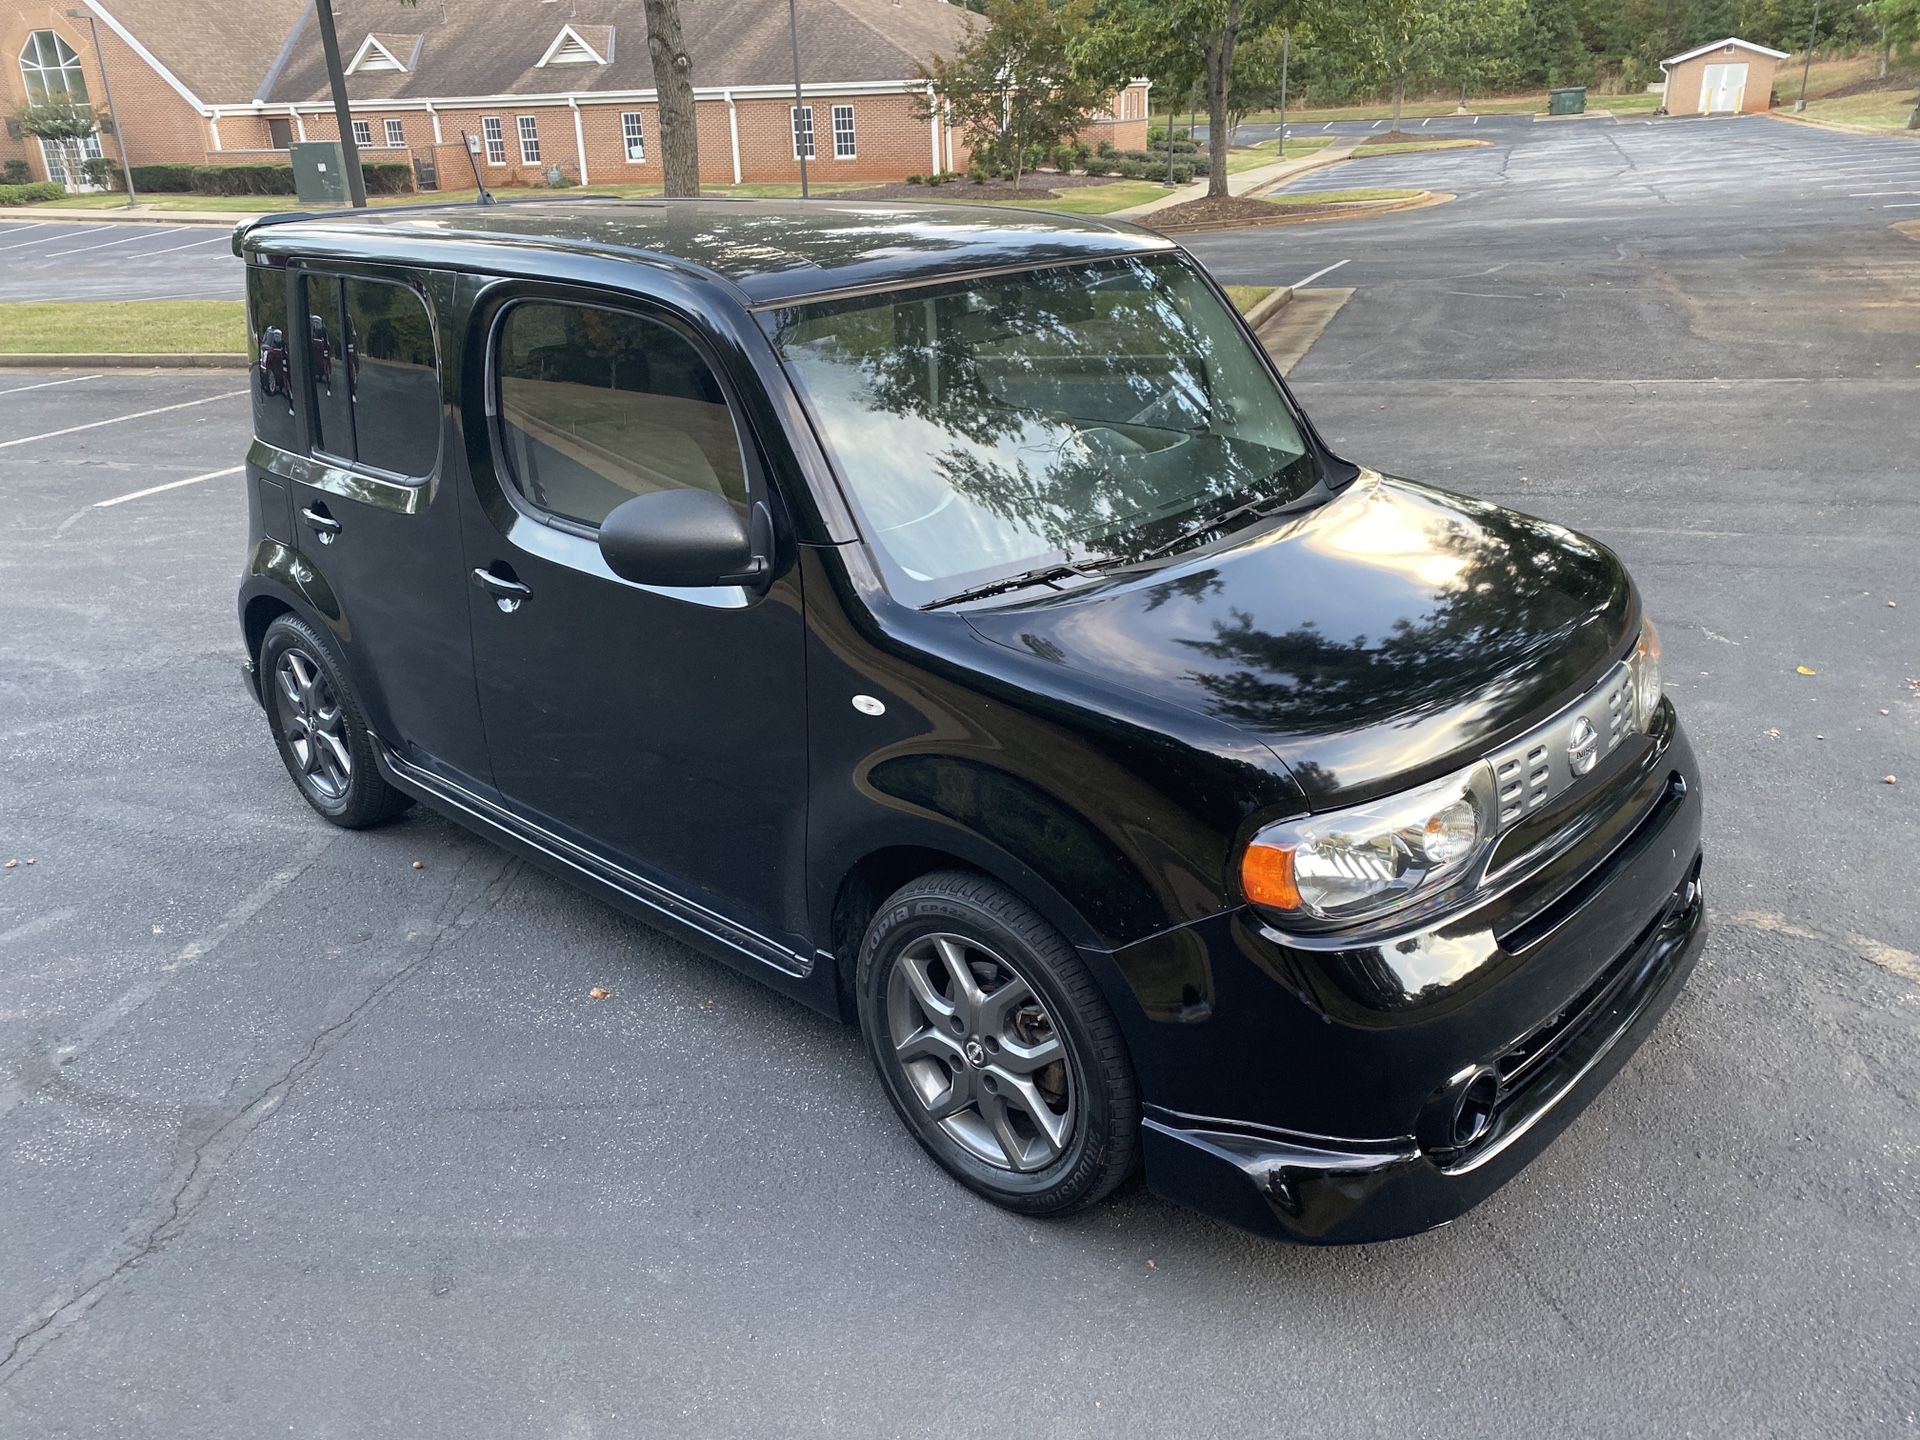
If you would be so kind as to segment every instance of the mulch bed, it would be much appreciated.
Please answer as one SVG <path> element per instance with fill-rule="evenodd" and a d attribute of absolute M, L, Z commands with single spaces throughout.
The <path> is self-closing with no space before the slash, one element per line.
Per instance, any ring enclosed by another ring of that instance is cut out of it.
<path fill-rule="evenodd" d="M 1430 134 L 1424 136 L 1416 132 L 1389 131 L 1384 133 L 1372 134 L 1360 141 L 1356 149 L 1371 145 L 1394 143 L 1404 143 L 1450 137 L 1438 137 Z"/>
<path fill-rule="evenodd" d="M 866 188 L 850 193 L 844 198 L 861 201 L 880 199 L 925 200 L 929 199 L 989 201 L 1027 200 L 1042 205 L 1054 191 L 1093 185 L 1113 184 L 1122 177 L 1039 171 L 1023 175 L 1018 190 L 1010 181 L 992 180 L 978 184 L 964 178 L 938 186 L 916 185 L 901 182 Z"/>

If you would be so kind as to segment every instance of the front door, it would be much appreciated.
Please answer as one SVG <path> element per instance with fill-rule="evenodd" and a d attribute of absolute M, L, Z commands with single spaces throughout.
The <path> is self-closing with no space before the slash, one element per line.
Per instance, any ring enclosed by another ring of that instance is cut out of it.
<path fill-rule="evenodd" d="M 598 552 L 597 525 L 617 503 L 649 490 L 690 485 L 715 490 L 742 509 L 769 498 L 764 465 L 718 373 L 690 332 L 665 314 L 613 308 L 547 291 L 486 309 L 490 434 L 469 441 L 479 502 L 465 507 L 476 677 L 496 785 L 510 806 L 540 828 L 617 865 L 644 899 L 651 885 L 724 921 L 805 953 L 804 841 L 807 786 L 802 617 L 797 570 L 785 569 L 764 593 L 737 586 L 669 591 L 614 577 Z"/>
<path fill-rule="evenodd" d="M 1746 63 L 1731 64 L 1712 64 L 1705 67 L 1701 109 L 1707 113 L 1738 113 L 1742 108 L 1748 68 Z"/>
<path fill-rule="evenodd" d="M 49 179 L 64 186 L 71 192 L 89 192 L 101 188 L 86 179 L 85 161 L 104 157 L 98 136 L 91 134 L 79 140 L 40 140 L 40 146 Z"/>

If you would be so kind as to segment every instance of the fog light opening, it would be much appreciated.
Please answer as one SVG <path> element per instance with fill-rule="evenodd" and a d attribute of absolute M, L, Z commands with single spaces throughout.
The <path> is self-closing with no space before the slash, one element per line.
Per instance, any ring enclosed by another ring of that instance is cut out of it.
<path fill-rule="evenodd" d="M 1491 1126 L 1500 1091 L 1500 1078 L 1495 1070 L 1487 1068 L 1479 1071 L 1462 1090 L 1455 1106 L 1451 1129 L 1451 1143 L 1461 1148 L 1471 1145 L 1483 1137 Z"/>

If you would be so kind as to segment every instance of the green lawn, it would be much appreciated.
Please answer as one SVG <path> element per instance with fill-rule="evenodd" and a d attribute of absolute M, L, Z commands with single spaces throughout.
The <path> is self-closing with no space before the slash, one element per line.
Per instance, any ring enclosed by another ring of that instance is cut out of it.
<path fill-rule="evenodd" d="M 1491 142 L 1484 140 L 1465 138 L 1437 138 L 1432 139 L 1358 146 L 1350 158 L 1361 158 L 1432 151 L 1483 147 Z"/>
<path fill-rule="evenodd" d="M 244 308 L 240 300 L 170 300 L 130 302 L 24 302 L 0 304 L 0 354 L 82 353 L 241 353 L 246 347 Z"/>
<path fill-rule="evenodd" d="M 162 211 L 190 211 L 243 214 L 282 212 L 315 208 L 291 196 L 226 196 L 165 194 L 141 197 L 141 208 Z M 661 195 L 660 185 L 594 185 L 561 190 L 542 188 L 499 188 L 490 192 L 499 200 L 599 196 L 643 198 Z M 736 185 L 703 187 L 702 195 L 729 198 L 797 198 L 800 192 L 797 182 L 755 182 Z M 381 207 L 402 204 L 472 202 L 478 195 L 473 188 L 369 197 L 370 206 Z M 59 208 L 124 209 L 125 196 L 112 193 L 73 195 L 45 204 Z M 813 194 L 841 194 L 873 187 L 863 183 L 828 182 L 809 185 Z"/>
<path fill-rule="evenodd" d="M 1274 287 L 1246 285 L 1227 285 L 1223 287 L 1234 304 L 1242 313 L 1249 311 L 1262 299 L 1272 293 Z"/>
<path fill-rule="evenodd" d="M 1394 110 L 1390 101 L 1340 107 L 1289 108 L 1286 118 L 1288 124 L 1321 124 L 1331 121 L 1378 120 L 1391 118 Z M 1469 100 L 1468 114 L 1546 113 L 1548 97 L 1544 91 L 1529 95 Z M 1589 89 L 1586 106 L 1592 110 L 1606 109 L 1616 114 L 1650 112 L 1660 104 L 1660 95 L 1641 92 L 1607 96 Z M 1456 97 L 1405 101 L 1401 110 L 1402 124 L 1432 117 L 1455 116 L 1459 102 Z M 1278 124 L 1278 112 L 1266 111 L 1245 115 L 1243 123 Z"/>
<path fill-rule="evenodd" d="M 1056 191 L 1037 183 L 1029 196 L 975 201 L 967 193 L 968 185 L 948 185 L 929 191 L 927 199 L 955 203 L 976 203 L 1006 205 L 1045 210 L 1068 214 L 1093 215 L 1107 214 L 1165 196 L 1170 191 L 1161 181 L 1121 180 L 1109 184 L 1078 186 Z"/>
<path fill-rule="evenodd" d="M 1913 90 L 1899 91 L 1874 91 L 1838 98 L 1809 100 L 1805 113 L 1806 118 L 1884 130 L 1903 130 L 1913 110 L 1915 97 Z M 1780 107 L 1782 113 L 1792 113 L 1790 100 Z M 1797 84 L 1791 89 L 1794 96 L 1798 93 Z"/>
<path fill-rule="evenodd" d="M 1310 156 L 1332 143 L 1333 136 L 1322 135 L 1307 137 L 1290 137 L 1286 140 L 1284 157 L 1280 152 L 1280 143 L 1278 138 L 1259 142 L 1252 146 L 1235 148 L 1229 151 L 1229 174 L 1237 173 L 1242 170 L 1275 163 L 1282 159 L 1291 160 Z"/>

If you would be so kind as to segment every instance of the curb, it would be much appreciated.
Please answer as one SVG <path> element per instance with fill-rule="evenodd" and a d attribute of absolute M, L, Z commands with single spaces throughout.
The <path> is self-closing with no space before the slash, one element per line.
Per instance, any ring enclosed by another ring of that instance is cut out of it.
<path fill-rule="evenodd" d="M 1248 327 L 1256 332 L 1269 319 L 1294 299 L 1293 287 L 1281 286 L 1263 298 L 1243 314 L 1243 318 Z"/>
<path fill-rule="evenodd" d="M 182 368 L 205 369 L 245 369 L 250 363 L 248 357 L 240 353 L 131 353 L 109 354 L 61 353 L 0 353 L 0 368 L 91 369 L 123 368 L 158 369 Z"/>
<path fill-rule="evenodd" d="M 136 212 L 23 207 L 16 210 L 10 206 L 6 212 L 0 212 L 0 223 L 68 223 L 75 222 L 128 224 L 222 226 L 229 228 L 258 217 L 254 212 L 235 212 L 231 214 L 211 215 L 204 212 Z"/>
<path fill-rule="evenodd" d="M 1390 143 L 1377 146 L 1358 145 L 1346 158 L 1350 159 L 1373 158 L 1405 158 L 1412 155 L 1448 152 L 1470 148 L 1487 148 L 1497 143 L 1483 138 L 1455 137 L 1433 137 L 1437 143 L 1422 148 L 1403 150 L 1394 149 Z"/>
<path fill-rule="evenodd" d="M 1167 196 L 1103 217 L 1143 223 L 1146 217 L 1184 201 L 1175 197 L 1179 192 L 1173 192 Z M 1299 162 L 1298 168 L 1255 186 L 1283 183 L 1309 171 L 1351 159 L 1353 151 L 1349 151 L 1334 156 L 1316 155 Z M 1201 194 L 1184 197 L 1189 200 L 1207 198 L 1203 189 Z M 1188 188 L 1200 187 L 1204 182 L 1195 181 Z M 1229 176 L 1229 193 L 1234 179 L 1238 177 Z"/>
<path fill-rule="evenodd" d="M 1150 227 L 1168 235 L 1278 226 L 1354 219 L 1447 203 L 1458 197 L 1448 192 L 1422 191 L 1419 196 L 1397 201 L 1367 201 L 1341 202 L 1327 207 L 1332 213 L 1322 215 L 1309 212 L 1283 212 L 1266 219 L 1236 219 Z"/>

